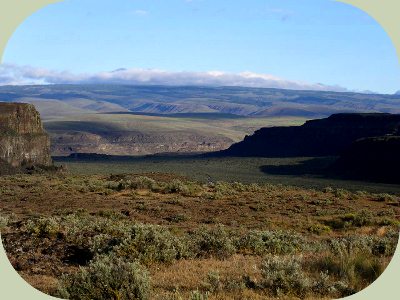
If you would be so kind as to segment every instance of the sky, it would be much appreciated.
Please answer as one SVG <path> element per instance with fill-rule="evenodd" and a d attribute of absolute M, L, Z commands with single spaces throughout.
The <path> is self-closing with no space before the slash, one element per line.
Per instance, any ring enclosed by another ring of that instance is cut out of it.
<path fill-rule="evenodd" d="M 16 31 L 8 43 L 0 70 L 0 85 L 11 84 L 50 83 L 108 83 L 190 85 L 242 85 L 247 86 L 346 91 L 371 91 L 390 94 L 400 90 L 400 69 L 394 46 L 382 27 L 365 12 L 343 3 L 327 0 L 147 0 L 67 0 L 46 7 L 29 17 Z"/>

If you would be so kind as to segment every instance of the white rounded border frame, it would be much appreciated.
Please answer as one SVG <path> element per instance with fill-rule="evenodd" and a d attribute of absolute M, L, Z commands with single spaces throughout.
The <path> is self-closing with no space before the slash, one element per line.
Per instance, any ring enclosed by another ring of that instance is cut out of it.
<path fill-rule="evenodd" d="M 64 0 L 0 0 L 0 64 L 2 61 L 2 57 L 8 41 L 16 29 L 25 19 L 38 10 L 48 5 L 57 3 Z M 400 20 L 399 16 L 400 6 L 400 0 L 336 0 L 356 7 L 366 12 L 380 24 L 390 37 L 396 49 L 399 60 L 400 62 Z M 24 299 L 35 300 L 58 299 L 43 293 L 34 288 L 23 279 L 15 270 L 12 266 L 7 257 L 0 238 L 0 299 L 20 300 Z M 395 253 L 387 268 L 379 278 L 369 286 L 363 290 L 351 296 L 344 298 L 351 300 L 399 299 L 400 291 L 399 281 L 400 273 L 400 251 L 398 246 Z M 322 1 L 334 1 L 332 0 L 319 0 Z"/>

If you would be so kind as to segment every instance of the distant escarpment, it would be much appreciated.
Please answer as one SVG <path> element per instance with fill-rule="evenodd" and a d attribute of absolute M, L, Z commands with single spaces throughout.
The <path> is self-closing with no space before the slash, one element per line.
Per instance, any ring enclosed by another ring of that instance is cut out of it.
<path fill-rule="evenodd" d="M 235 156 L 285 157 L 295 157 L 335 156 L 340 155 L 344 151 L 355 141 L 361 138 L 394 135 L 392 136 L 400 135 L 400 115 L 384 114 L 371 114 L 352 113 L 348 114 L 335 114 L 327 118 L 308 121 L 303 126 L 280 127 L 262 128 L 258 130 L 251 136 L 246 136 L 244 140 L 238 143 L 234 144 L 226 150 L 219 152 L 218 155 Z"/>
<path fill-rule="evenodd" d="M 389 183 L 400 183 L 400 178 L 399 174 L 400 166 L 400 136 L 385 136 L 383 137 L 377 137 L 360 139 L 353 143 L 340 157 L 333 165 L 330 169 L 335 173 L 343 177 L 355 179 L 370 180 Z"/>
<path fill-rule="evenodd" d="M 10 173 L 14 170 L 24 167 L 41 166 L 48 166 L 52 165 L 50 153 L 50 141 L 48 136 L 43 129 L 40 116 L 34 106 L 30 104 L 14 103 L 0 103 L 0 173 Z"/>
<path fill-rule="evenodd" d="M 144 155 L 160 153 L 190 153 L 214 151 L 227 148 L 232 144 L 232 140 L 222 136 L 201 134 L 196 132 L 182 131 L 144 133 L 139 131 L 110 131 L 106 132 L 92 132 L 56 131 L 50 131 L 51 141 L 51 153 L 56 156 L 67 156 L 73 153 L 90 153 L 120 155 Z"/>

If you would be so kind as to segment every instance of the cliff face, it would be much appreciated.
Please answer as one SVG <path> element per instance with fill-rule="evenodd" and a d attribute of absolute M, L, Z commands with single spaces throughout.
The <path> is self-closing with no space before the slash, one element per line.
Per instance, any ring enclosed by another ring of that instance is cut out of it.
<path fill-rule="evenodd" d="M 252 136 L 246 136 L 243 141 L 235 144 L 225 151 L 220 152 L 221 155 L 238 156 L 290 157 L 301 156 L 335 156 L 340 154 L 355 141 L 361 138 L 390 135 L 400 135 L 400 115 L 382 114 L 336 114 L 324 119 L 308 121 L 303 126 L 282 127 L 262 128 L 254 133 Z"/>
<path fill-rule="evenodd" d="M 34 106 L 30 104 L 14 103 L 0 103 L 0 159 L 7 163 L 13 167 L 19 167 L 37 165 L 50 166 L 52 162 L 50 155 L 50 141 L 48 136 L 43 129 L 40 117 Z"/>

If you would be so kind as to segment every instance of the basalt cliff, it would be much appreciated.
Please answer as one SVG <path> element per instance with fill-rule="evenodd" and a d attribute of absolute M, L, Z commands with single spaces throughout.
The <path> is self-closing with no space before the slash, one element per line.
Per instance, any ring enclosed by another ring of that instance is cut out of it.
<path fill-rule="evenodd" d="M 44 130 L 42 124 L 39 114 L 33 105 L 20 103 L 0 103 L 0 174 L 9 173 L 13 170 L 23 168 L 35 166 L 48 166 L 52 165 L 52 160 L 50 154 L 50 141 L 48 135 Z"/>
<path fill-rule="evenodd" d="M 335 114 L 327 118 L 308 121 L 303 126 L 278 127 L 262 128 L 258 130 L 251 136 L 246 136 L 244 140 L 238 143 L 234 144 L 226 150 L 219 152 L 220 155 L 235 156 L 285 157 L 297 157 L 336 156 L 340 155 L 354 142 L 362 138 L 385 136 L 400 136 L 400 115 L 390 114 L 369 114 L 351 113 L 349 114 Z"/>

